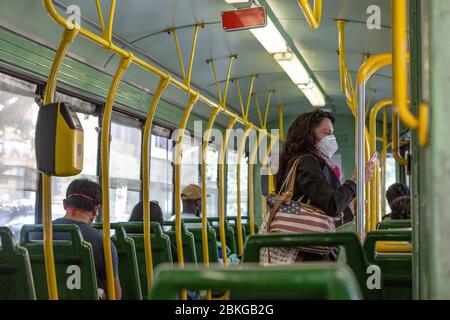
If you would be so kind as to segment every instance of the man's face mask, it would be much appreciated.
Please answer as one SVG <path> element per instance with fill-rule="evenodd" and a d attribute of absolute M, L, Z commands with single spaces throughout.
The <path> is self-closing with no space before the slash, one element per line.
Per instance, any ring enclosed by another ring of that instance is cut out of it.
<path fill-rule="evenodd" d="M 324 155 L 331 159 L 331 158 L 335 153 L 338 149 L 338 146 L 336 141 L 336 137 L 333 135 L 328 135 L 323 138 L 317 143 L 317 147 L 320 152 Z"/>

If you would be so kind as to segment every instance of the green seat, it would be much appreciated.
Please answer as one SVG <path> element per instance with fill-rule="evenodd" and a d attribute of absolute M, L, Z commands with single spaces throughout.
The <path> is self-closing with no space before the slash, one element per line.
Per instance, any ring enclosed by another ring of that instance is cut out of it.
<path fill-rule="evenodd" d="M 377 229 L 378 230 L 382 230 L 403 229 L 407 229 L 411 228 L 411 221 L 410 219 L 407 219 L 403 220 L 386 220 L 379 223 L 378 222 Z"/>
<path fill-rule="evenodd" d="M 218 263 L 219 260 L 218 255 L 217 239 L 215 230 L 211 226 L 208 221 L 208 239 L 209 259 L 210 263 Z M 196 254 L 198 263 L 203 263 L 204 261 L 202 241 L 202 228 L 187 228 L 189 232 L 190 232 L 194 235 Z M 201 219 L 182 219 L 182 224 L 187 223 L 201 223 Z M 173 225 L 175 225 L 175 221 L 172 221 Z"/>
<path fill-rule="evenodd" d="M 0 293 L 0 300 L 32 300 L 36 299 L 34 284 L 28 252 L 25 248 L 18 246 L 11 231 L 6 227 L 0 227 Z"/>
<path fill-rule="evenodd" d="M 133 239 L 127 236 L 123 227 L 120 223 L 111 223 L 110 228 L 116 232 L 111 238 L 117 250 L 118 256 L 119 277 L 122 291 L 122 300 L 142 300 L 142 295 L 139 277 L 139 272 L 135 247 Z M 103 227 L 103 223 L 96 223 L 91 225 L 101 231 Z"/>
<path fill-rule="evenodd" d="M 229 290 L 231 299 L 271 300 L 276 299 L 307 299 L 356 300 L 362 298 L 358 284 L 351 269 L 345 265 L 319 263 L 321 264 L 308 264 L 284 266 L 272 266 L 265 268 L 254 265 L 249 265 L 239 268 L 221 268 L 215 265 L 209 268 L 189 267 L 181 268 L 162 265 L 155 271 L 155 280 L 151 295 L 151 299 L 160 300 L 177 299 L 181 289 L 197 290 L 212 289 L 225 291 Z"/>
<path fill-rule="evenodd" d="M 226 219 L 228 222 L 228 223 L 233 229 L 235 237 L 235 242 L 237 250 L 238 248 L 238 241 L 239 243 L 237 228 L 237 217 L 226 217 Z M 247 235 L 245 224 L 242 224 L 241 222 L 242 237 L 244 244 L 248 233 Z M 256 231 L 256 228 L 255 229 Z"/>
<path fill-rule="evenodd" d="M 367 258 L 370 262 L 379 266 L 383 275 L 386 299 L 412 299 L 412 255 L 409 253 L 399 254 L 401 253 L 385 253 L 381 254 L 376 252 L 376 245 L 377 241 L 411 241 L 411 231 L 389 231 L 381 230 L 368 233 L 364 244 L 364 248 Z"/>
<path fill-rule="evenodd" d="M 191 232 L 187 230 L 183 222 L 182 221 L 183 228 L 182 237 L 183 247 L 183 251 L 185 262 L 197 264 L 198 260 L 197 259 L 194 236 Z M 165 234 L 169 236 L 171 243 L 176 246 L 176 231 L 164 231 Z M 162 226 L 174 226 L 176 222 L 172 221 L 167 221 L 162 223 Z"/>
<path fill-rule="evenodd" d="M 370 290 L 367 285 L 367 280 L 370 275 L 367 271 L 369 266 L 356 233 L 349 233 L 341 232 L 339 233 L 301 234 L 287 234 L 277 233 L 262 235 L 254 235 L 248 237 L 245 245 L 244 252 L 243 262 L 248 263 L 260 262 L 260 249 L 270 247 L 287 247 L 310 246 L 340 246 L 344 247 L 346 255 L 347 263 L 353 271 L 360 285 L 365 298 L 368 299 L 381 299 L 383 296 L 383 290 L 374 289 Z"/>
<path fill-rule="evenodd" d="M 233 227 L 229 225 L 228 221 L 225 220 L 225 239 L 227 247 L 230 249 L 232 254 L 237 254 L 237 248 L 235 240 L 235 234 L 234 229 Z M 220 235 L 220 227 L 219 222 L 220 224 L 219 218 L 208 218 L 208 221 L 210 221 L 212 226 L 214 229 L 216 233 L 217 241 L 221 242 Z M 216 225 L 212 224 L 214 223 L 218 223 Z"/>
<path fill-rule="evenodd" d="M 140 280 L 143 299 L 148 299 L 147 276 L 145 254 L 144 234 L 142 233 L 143 227 L 143 222 L 123 222 L 122 224 L 128 236 L 134 240 Z M 163 232 L 160 224 L 156 222 L 151 222 L 150 226 L 151 232 L 151 246 L 152 252 L 153 268 L 162 263 L 172 263 L 172 255 L 170 238 L 165 234 Z"/>
<path fill-rule="evenodd" d="M 91 244 L 83 240 L 81 233 L 77 225 L 69 224 L 63 225 L 53 224 L 53 232 L 54 238 L 56 233 L 65 233 L 69 235 L 69 240 L 53 240 L 53 248 L 57 286 L 59 299 L 64 300 L 74 299 L 79 300 L 98 300 L 97 280 L 92 249 Z M 37 299 L 48 299 L 47 279 L 44 258 L 44 246 L 42 240 L 32 240 L 31 233 L 38 233 L 42 239 L 43 225 L 24 225 L 21 230 L 21 245 L 27 249 L 29 253 Z"/>

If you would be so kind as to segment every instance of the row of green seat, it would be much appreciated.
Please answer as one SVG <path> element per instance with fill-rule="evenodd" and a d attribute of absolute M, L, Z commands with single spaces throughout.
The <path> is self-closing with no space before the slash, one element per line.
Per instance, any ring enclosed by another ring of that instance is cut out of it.
<path fill-rule="evenodd" d="M 355 234 L 351 233 L 299 235 L 295 234 L 282 234 L 258 235 L 248 238 L 244 254 L 244 262 L 259 262 L 259 249 L 266 247 L 286 247 L 316 245 L 343 246 L 346 251 L 347 261 L 359 282 L 365 297 L 369 299 L 392 298 L 410 298 L 411 274 L 411 263 L 410 258 L 404 257 L 403 263 L 399 264 L 397 257 L 377 255 L 374 248 L 376 241 L 390 240 L 397 241 L 410 239 L 410 232 L 403 232 L 377 231 L 368 234 L 365 246 L 366 256 Z M 71 232 L 71 241 L 55 241 L 54 253 L 56 258 L 58 284 L 62 284 L 59 291 L 61 299 L 85 299 L 89 298 L 96 299 L 97 295 L 95 274 L 92 263 L 92 255 L 89 244 L 83 241 L 77 227 L 69 225 L 54 225 L 54 232 L 61 231 Z M 133 299 L 139 299 L 141 290 L 146 295 L 147 290 L 146 285 L 145 262 L 143 244 L 143 235 L 138 233 L 126 234 L 124 228 L 142 227 L 142 223 L 123 223 L 110 226 L 116 233 L 111 237 L 118 250 L 119 260 L 119 274 L 122 283 L 124 298 Z M 42 232 L 42 226 L 24 226 L 21 235 L 21 243 L 29 250 L 32 269 L 36 279 L 36 291 L 38 299 L 46 299 L 47 293 L 42 241 L 30 241 L 29 236 L 30 232 Z M 170 247 L 170 236 L 165 235 L 159 225 L 151 223 L 152 245 L 154 252 L 154 266 L 171 262 Z M 367 272 L 370 262 L 379 265 L 382 270 L 383 290 L 372 290 L 367 287 Z M 82 297 L 76 295 L 80 292 L 68 286 L 70 276 L 69 267 L 74 265 L 82 265 L 81 270 L 92 270 L 81 274 Z M 15 247 L 8 232 L 2 229 L 2 247 L 8 247 L 11 251 L 27 252 Z M 201 229 L 197 229 L 196 234 L 186 237 L 192 240 L 192 236 L 199 240 L 196 253 L 202 252 L 201 241 Z M 185 250 L 192 250 L 192 241 L 187 241 Z M 2 255 L 9 251 L 2 248 Z M 209 239 L 215 239 L 212 233 Z M 101 229 L 101 224 L 95 226 Z M 0 267 L 1 272 L 6 268 Z M 159 248 L 162 254 L 158 255 Z M 5 261 L 3 255 L 1 261 Z"/>

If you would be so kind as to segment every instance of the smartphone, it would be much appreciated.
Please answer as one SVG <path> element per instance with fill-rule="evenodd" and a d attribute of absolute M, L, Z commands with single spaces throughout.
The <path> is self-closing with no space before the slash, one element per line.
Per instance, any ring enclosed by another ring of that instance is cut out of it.
<path fill-rule="evenodd" d="M 378 153 L 376 150 L 372 155 L 368 163 L 369 164 L 374 163 L 378 155 Z"/>

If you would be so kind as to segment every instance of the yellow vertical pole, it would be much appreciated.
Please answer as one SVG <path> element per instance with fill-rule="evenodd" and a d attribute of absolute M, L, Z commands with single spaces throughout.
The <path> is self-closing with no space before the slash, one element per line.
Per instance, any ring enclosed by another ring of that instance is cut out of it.
<path fill-rule="evenodd" d="M 240 88 L 238 80 L 239 79 L 235 79 L 236 87 L 238 96 L 241 109 L 241 114 L 243 118 L 245 115 L 244 107 L 243 102 L 243 101 Z"/>
<path fill-rule="evenodd" d="M 190 83 L 192 71 L 193 64 L 194 60 L 195 52 L 197 41 L 198 34 L 199 28 L 203 25 L 198 24 L 195 26 L 191 52 L 190 59 L 187 76 L 185 80 L 185 85 L 188 87 L 190 87 Z"/>
<path fill-rule="evenodd" d="M 253 147 L 249 159 L 249 172 L 248 176 L 249 182 L 249 215 L 250 231 L 250 235 L 255 235 L 254 220 L 255 222 L 254 215 L 254 168 L 259 147 L 263 139 L 267 134 L 267 130 L 263 129 L 259 131 L 259 136 L 257 142 Z"/>
<path fill-rule="evenodd" d="M 214 59 L 210 59 L 206 61 L 208 62 L 206 63 L 210 63 L 211 65 L 212 70 L 216 87 L 218 99 L 219 100 L 219 104 L 222 105 L 222 101 L 221 92 L 219 84 L 216 70 L 215 65 Z"/>
<path fill-rule="evenodd" d="M 270 139 L 270 143 L 266 150 L 262 163 L 262 168 L 267 168 L 268 166 L 268 160 L 271 153 L 274 145 L 279 141 L 279 136 L 271 136 Z M 267 211 L 267 197 L 264 195 L 262 195 L 262 215 L 263 219 L 265 218 Z M 270 172 L 269 168 L 268 170 L 268 174 Z"/>
<path fill-rule="evenodd" d="M 110 234 L 110 214 L 109 191 L 109 171 L 110 125 L 113 105 L 115 100 L 117 90 L 124 73 L 133 60 L 134 56 L 131 55 L 127 57 L 122 57 L 119 65 L 113 78 L 112 82 L 106 101 L 104 108 L 104 115 L 102 120 L 101 143 L 102 184 L 102 199 L 103 205 L 102 209 L 103 227 L 103 239 L 106 274 L 107 291 L 108 299 L 112 300 L 116 299 L 112 261 Z"/>
<path fill-rule="evenodd" d="M 249 90 L 247 101 L 245 114 L 244 116 L 244 120 L 247 121 L 249 112 L 249 110 L 251 99 L 253 92 L 254 83 L 256 78 L 256 75 L 253 75 L 251 78 Z"/>
<path fill-rule="evenodd" d="M 229 61 L 228 67 L 227 74 L 224 91 L 223 97 L 222 106 L 225 111 L 226 107 L 226 103 L 228 91 L 230 77 L 231 73 L 231 69 L 233 64 L 234 58 L 235 60 L 237 56 L 235 55 L 231 55 Z"/>
<path fill-rule="evenodd" d="M 386 188 L 386 165 L 387 147 L 388 143 L 387 130 L 387 111 L 385 108 L 383 111 L 383 132 L 382 134 L 383 144 L 381 156 L 381 199 L 382 217 L 386 215 L 386 194 L 385 196 Z M 379 220 L 380 222 L 381 220 L 381 216 Z"/>
<path fill-rule="evenodd" d="M 191 94 L 183 115 L 178 131 L 178 135 L 175 148 L 175 207 L 176 221 L 175 219 L 176 242 L 178 258 L 178 266 L 184 266 L 184 260 L 182 240 L 181 210 L 181 172 L 182 150 L 182 145 L 184 133 L 187 123 L 190 114 L 194 106 L 197 101 L 199 96 L 198 92 L 193 93 L 195 94 Z M 182 299 L 185 300 L 187 299 L 186 292 L 184 289 L 182 292 Z"/>
<path fill-rule="evenodd" d="M 245 129 L 244 134 L 241 140 L 238 148 L 237 169 L 237 222 L 238 246 L 239 254 L 242 255 L 244 246 L 243 240 L 242 227 L 242 223 L 241 219 L 242 215 L 241 190 L 241 163 L 242 157 L 244 152 L 247 139 L 250 133 L 252 128 L 252 124 L 247 124 Z"/>
<path fill-rule="evenodd" d="M 270 90 L 268 96 L 266 106 L 264 120 L 262 128 L 265 129 L 267 125 L 268 114 L 270 105 L 271 97 L 274 92 L 275 92 L 274 90 Z"/>
<path fill-rule="evenodd" d="M 151 102 L 147 115 L 144 128 L 143 142 L 142 159 L 143 185 L 143 210 L 144 232 L 144 243 L 147 279 L 147 284 L 148 296 L 150 296 L 153 278 L 153 263 L 151 247 L 150 224 L 151 220 L 150 215 L 150 148 L 151 130 L 155 112 L 161 96 L 167 86 L 170 82 L 170 77 L 165 78 L 161 78 L 159 84 Z"/>
<path fill-rule="evenodd" d="M 182 75 L 183 80 L 185 81 L 186 79 L 185 71 L 184 66 L 183 59 L 181 53 L 179 42 L 177 35 L 176 29 L 172 29 L 168 32 L 172 32 L 177 52 L 178 60 L 179 60 L 180 68 Z"/>
<path fill-rule="evenodd" d="M 112 42 L 112 37 L 113 31 L 112 33 L 113 25 L 114 16 L 115 14 L 116 0 L 111 0 L 110 11 L 110 13 L 108 27 L 106 35 L 106 39 L 110 45 Z"/>
<path fill-rule="evenodd" d="M 280 135 L 280 141 L 284 141 L 285 139 L 284 135 L 283 118 L 284 106 L 285 105 L 282 104 L 278 105 L 279 113 L 279 128 L 280 132 L 279 137 Z"/>
<path fill-rule="evenodd" d="M 52 192 L 52 183 L 51 176 L 42 173 L 42 203 L 43 225 L 44 258 L 49 299 L 52 300 L 58 300 L 58 295 L 53 248 L 52 211 L 51 205 Z M 72 30 L 64 29 L 61 42 L 56 53 L 49 75 L 44 98 L 44 105 L 49 104 L 53 102 L 56 89 L 57 79 L 63 60 L 70 44 L 75 38 L 79 30 L 76 26 Z"/>
<path fill-rule="evenodd" d="M 263 127 L 263 121 L 260 109 L 259 100 L 257 95 L 256 94 L 252 94 L 255 96 L 255 103 L 259 119 L 260 122 L 260 126 Z"/>
<path fill-rule="evenodd" d="M 227 264 L 226 243 L 225 228 L 225 190 L 224 186 L 225 182 L 225 157 L 227 149 L 228 140 L 232 129 L 237 120 L 237 117 L 232 117 L 229 121 L 222 144 L 219 157 L 219 218 L 220 236 L 222 247 L 222 253 L 223 263 L 225 267 Z"/>
<path fill-rule="evenodd" d="M 208 238 L 207 203 L 207 195 L 206 172 L 206 159 L 207 149 L 211 135 L 211 131 L 214 124 L 216 118 L 219 112 L 219 107 L 212 110 L 206 129 L 204 133 L 202 145 L 202 154 L 201 173 L 202 195 L 202 239 L 203 261 L 205 268 L 209 267 L 209 253 Z M 207 299 L 210 300 L 212 298 L 210 289 L 207 292 Z"/>

